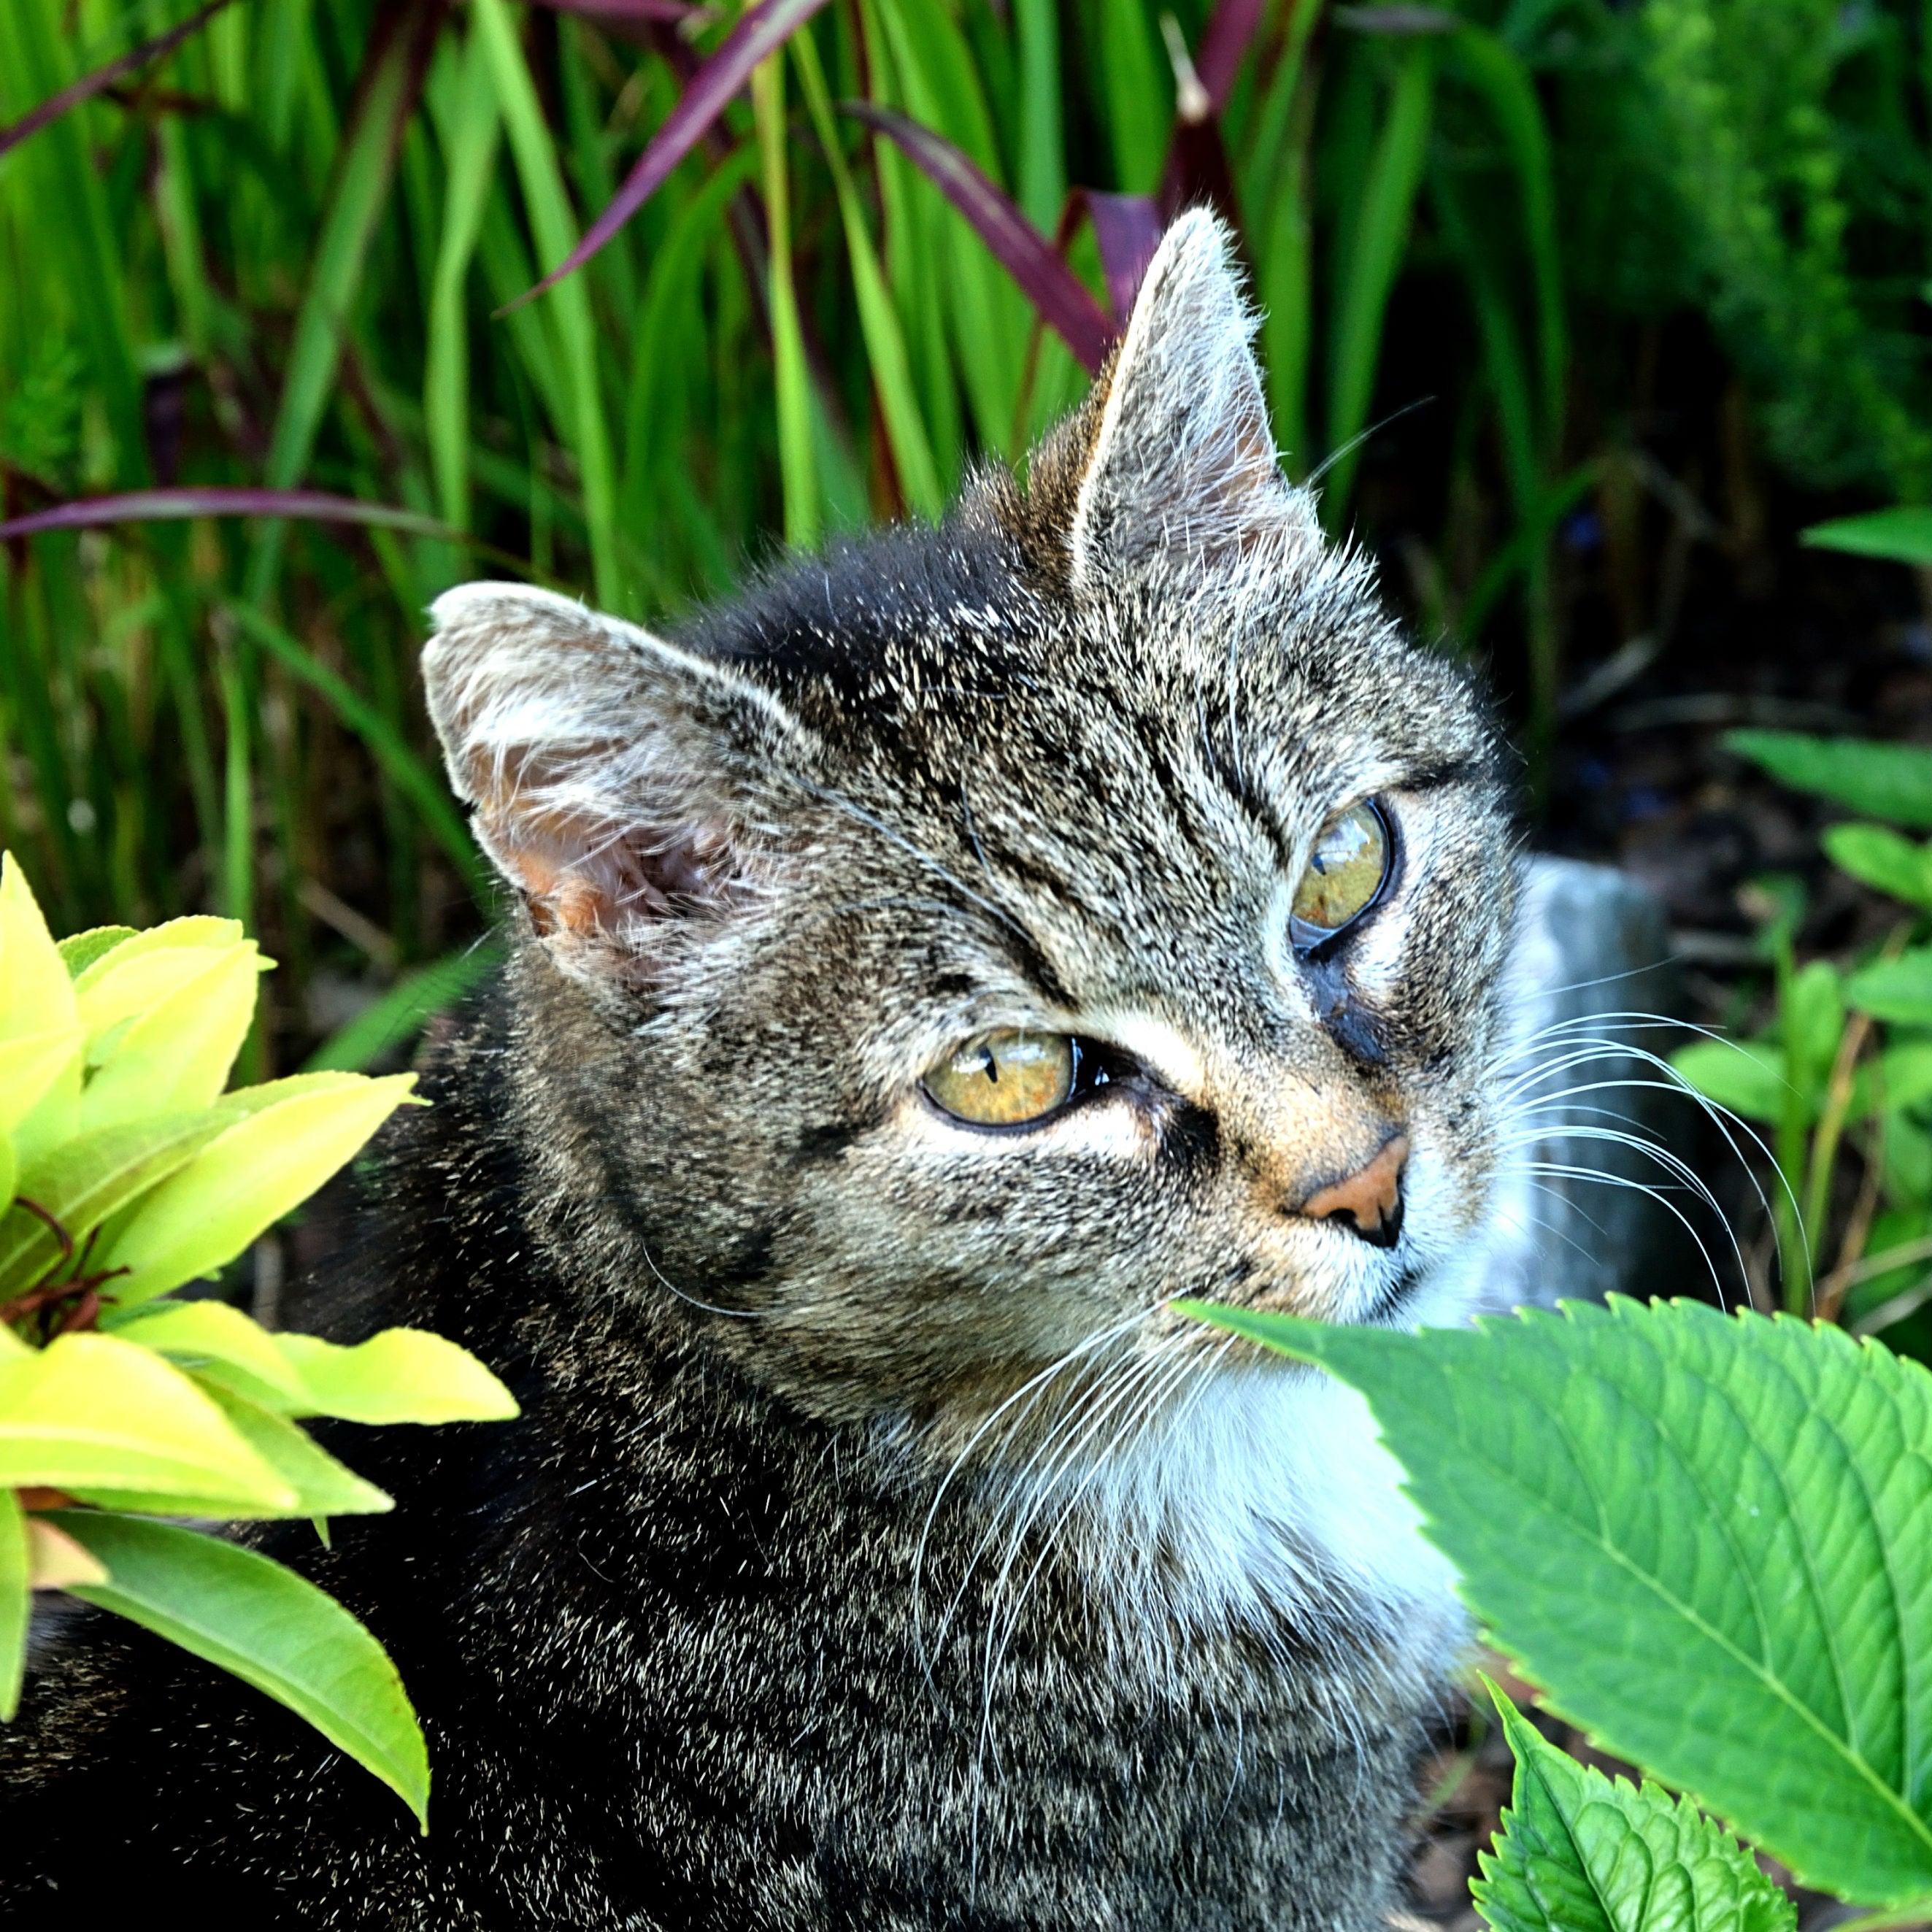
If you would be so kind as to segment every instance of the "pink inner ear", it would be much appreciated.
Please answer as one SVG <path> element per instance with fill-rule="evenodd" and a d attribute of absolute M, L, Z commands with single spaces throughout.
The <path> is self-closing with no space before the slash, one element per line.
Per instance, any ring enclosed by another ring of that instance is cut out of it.
<path fill-rule="evenodd" d="M 700 821 L 662 827 L 596 824 L 569 814 L 519 811 L 512 807 L 478 814 L 478 825 L 493 854 L 519 884 L 539 932 L 624 941 L 638 937 L 640 928 L 664 920 L 723 910 L 739 885 L 730 838 L 723 825 Z"/>

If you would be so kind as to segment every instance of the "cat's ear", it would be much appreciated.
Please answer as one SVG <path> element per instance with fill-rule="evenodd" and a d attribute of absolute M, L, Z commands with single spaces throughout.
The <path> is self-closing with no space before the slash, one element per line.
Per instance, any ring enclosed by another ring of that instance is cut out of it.
<path fill-rule="evenodd" d="M 435 632 L 422 658 L 428 706 L 457 794 L 471 806 L 478 841 L 521 898 L 561 964 L 586 975 L 608 968 L 613 954 L 648 952 L 654 934 L 673 921 L 721 916 L 754 884 L 759 866 L 746 823 L 759 770 L 796 728 L 777 701 L 738 675 L 554 593 L 513 584 L 472 583 L 445 592 L 431 609 Z"/>
<path fill-rule="evenodd" d="M 1304 531 L 1313 524 L 1310 500 L 1288 484 L 1278 466 L 1260 376 L 1250 346 L 1256 325 L 1232 259 L 1231 239 L 1222 223 L 1203 209 L 1185 214 L 1167 231 L 1146 272 L 1114 362 L 1075 506 L 1070 537 L 1073 581 L 1089 580 L 1112 562 L 1130 562 L 1158 551 L 1210 556 L 1246 548 L 1288 525 Z"/>

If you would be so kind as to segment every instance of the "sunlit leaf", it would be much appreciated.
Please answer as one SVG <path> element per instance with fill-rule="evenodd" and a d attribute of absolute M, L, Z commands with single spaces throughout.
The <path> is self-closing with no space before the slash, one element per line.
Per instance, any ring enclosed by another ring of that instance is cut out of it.
<path fill-rule="evenodd" d="M 82 1490 L 100 1485 L 188 1498 L 220 1498 L 222 1508 L 284 1510 L 293 1504 L 295 1492 L 237 1433 L 215 1402 L 187 1376 L 148 1352 L 106 1335 L 76 1334 L 57 1337 L 46 1349 L 0 1358 L 0 1486 Z"/>
<path fill-rule="evenodd" d="M 28 1514 L 26 1525 L 31 1587 L 35 1590 L 66 1590 L 77 1583 L 100 1583 L 110 1580 L 104 1565 L 65 1532 L 47 1521 L 44 1515 Z"/>
<path fill-rule="evenodd" d="M 12 854 L 0 854 L 0 1041 L 66 1031 L 78 1025 L 74 988 L 39 908 Z M 82 1072 L 76 1058 L 62 1063 L 33 1104 L 14 1116 L 9 1126 L 16 1156 L 23 1168 L 74 1132 Z"/>
<path fill-rule="evenodd" d="M 59 940 L 57 949 L 71 976 L 76 977 L 98 960 L 136 934 L 134 928 L 112 925 L 92 928 Z"/>
<path fill-rule="evenodd" d="M 120 1307 L 128 1308 L 223 1266 L 278 1219 L 305 1199 L 352 1158 L 408 1095 L 416 1076 L 406 1074 L 366 1082 L 346 1076 L 312 1075 L 310 1087 L 236 1120 L 148 1196 L 114 1235 L 100 1264 L 130 1270 L 114 1286 Z"/>
<path fill-rule="evenodd" d="M 62 1244 L 49 1220 L 58 1223 L 77 1252 L 88 1233 L 147 1190 L 183 1168 L 204 1148 L 230 1129 L 230 1117 L 212 1108 L 186 1114 L 162 1115 L 99 1130 L 67 1142 L 21 1170 L 16 1192 L 40 1211 L 16 1204 L 0 1216 L 0 1300 L 22 1292 L 62 1257 Z"/>
<path fill-rule="evenodd" d="M 79 1067 L 82 1036 L 78 1026 L 66 1026 L 0 1040 L 0 1132 L 10 1132 L 28 1114 L 56 1079 Z M 0 1194 L 0 1200 L 10 1198 L 11 1187 Z"/>
<path fill-rule="evenodd" d="M 82 1132 L 153 1114 L 206 1107 L 220 1094 L 252 1019 L 262 962 L 252 944 L 221 950 L 189 948 L 178 957 L 206 959 L 202 968 L 120 1030 L 83 1090 L 78 1119 Z"/>
<path fill-rule="evenodd" d="M 255 1402 L 292 1415 L 309 1410 L 307 1384 L 277 1345 L 277 1339 L 242 1311 L 220 1301 L 208 1299 L 182 1301 L 165 1299 L 141 1304 L 126 1316 L 110 1316 L 112 1332 L 125 1341 L 157 1351 L 205 1381 L 218 1381 Z"/>
<path fill-rule="evenodd" d="M 247 1682 L 288 1706 L 396 1792 L 425 1829 L 430 1774 L 423 1736 L 393 1663 L 363 1624 L 321 1591 L 268 1558 L 197 1532 L 134 1518 L 77 1510 L 57 1513 L 52 1520 L 108 1567 L 109 1583 L 74 1586 L 74 1594 L 126 1617 Z"/>
<path fill-rule="evenodd" d="M 366 1424 L 431 1423 L 508 1419 L 519 1413 L 515 1400 L 499 1379 L 472 1354 L 442 1336 L 416 1330 L 393 1328 L 353 1346 L 338 1346 L 308 1334 L 282 1334 L 272 1338 L 302 1378 L 308 1394 L 310 1412 Z"/>

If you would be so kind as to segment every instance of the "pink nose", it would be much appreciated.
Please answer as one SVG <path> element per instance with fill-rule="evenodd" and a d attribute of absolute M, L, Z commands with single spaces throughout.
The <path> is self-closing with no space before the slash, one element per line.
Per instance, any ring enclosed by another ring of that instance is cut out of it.
<path fill-rule="evenodd" d="M 1310 1196 L 1296 1211 L 1306 1219 L 1342 1221 L 1373 1246 L 1392 1246 L 1400 1235 L 1402 1216 L 1402 1179 L 1409 1152 L 1408 1137 L 1398 1132 L 1358 1172 Z"/>

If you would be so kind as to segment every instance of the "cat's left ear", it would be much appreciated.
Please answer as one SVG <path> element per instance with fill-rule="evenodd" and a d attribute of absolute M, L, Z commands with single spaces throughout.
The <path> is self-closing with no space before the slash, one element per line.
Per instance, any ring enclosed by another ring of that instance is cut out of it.
<path fill-rule="evenodd" d="M 1279 468 L 1258 370 L 1250 346 L 1256 325 L 1232 262 L 1231 239 L 1224 224 L 1204 209 L 1184 214 L 1167 232 L 1148 268 L 1116 357 L 1077 498 L 1070 536 L 1074 583 L 1091 580 L 1111 563 L 1130 563 L 1159 551 L 1210 557 L 1245 549 L 1290 526 L 1300 534 L 1314 531 L 1312 500 L 1290 484 Z"/>

